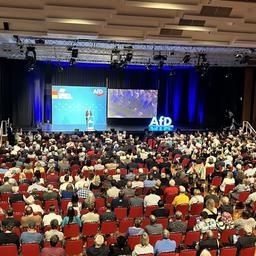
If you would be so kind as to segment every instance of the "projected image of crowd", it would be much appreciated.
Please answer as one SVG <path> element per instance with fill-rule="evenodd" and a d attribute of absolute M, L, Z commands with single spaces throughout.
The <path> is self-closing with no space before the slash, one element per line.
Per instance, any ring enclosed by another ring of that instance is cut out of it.
<path fill-rule="evenodd" d="M 184 133 L 179 132 L 156 134 L 148 132 L 139 135 L 117 132 L 67 134 L 59 133 L 16 133 L 13 140 L 5 142 L 0 149 L 0 218 L 1 222 L 0 243 L 0 253 L 12 255 L 77 255 L 112 255 L 142 255 L 177 256 L 242 255 L 255 256 L 256 229 L 256 139 L 239 130 L 230 132 Z"/>

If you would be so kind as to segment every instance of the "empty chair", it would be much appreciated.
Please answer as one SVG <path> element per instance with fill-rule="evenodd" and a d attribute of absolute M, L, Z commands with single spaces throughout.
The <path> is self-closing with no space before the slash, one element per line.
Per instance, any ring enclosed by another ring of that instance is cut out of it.
<path fill-rule="evenodd" d="M 142 217 L 143 215 L 143 207 L 141 206 L 142 207 L 138 206 L 134 206 L 136 207 L 132 207 L 130 208 L 129 217 L 132 218 Z"/>
<path fill-rule="evenodd" d="M 176 243 L 176 245 L 177 249 L 180 245 L 182 240 L 182 233 L 176 232 L 178 233 L 170 233 L 170 238 L 169 236 L 170 239 L 175 241 Z"/>
<path fill-rule="evenodd" d="M 83 241 L 81 240 L 67 240 L 66 242 L 66 246 L 65 250 L 66 252 L 66 256 L 70 256 L 77 255 L 81 254 L 83 251 Z"/>
<path fill-rule="evenodd" d="M 127 217 L 127 208 L 121 207 L 117 207 L 119 208 L 115 208 L 114 211 L 118 220 L 123 219 Z"/>
<path fill-rule="evenodd" d="M 33 243 L 29 244 L 29 243 L 27 244 L 22 244 L 21 248 L 22 254 L 22 256 L 38 256 L 40 253 L 40 248 L 39 244 Z"/>
<path fill-rule="evenodd" d="M 227 248 L 229 247 L 225 248 L 226 247 L 222 248 L 220 252 L 220 256 L 236 256 L 237 250 L 237 248 L 235 247 Z"/>
<path fill-rule="evenodd" d="M 107 234 L 111 234 L 116 232 L 116 221 L 104 221 L 106 222 L 102 222 L 101 227 L 101 233 L 105 235 Z"/>
<path fill-rule="evenodd" d="M 127 233 L 128 228 L 133 226 L 134 224 L 134 220 L 132 219 L 126 219 L 128 218 L 120 220 L 119 227 L 119 233 Z"/>
<path fill-rule="evenodd" d="M 155 244 L 158 240 L 162 240 L 163 239 L 163 235 L 161 234 L 156 234 L 154 235 L 149 235 L 149 241 L 152 246 L 156 245 Z"/>
<path fill-rule="evenodd" d="M 194 203 L 196 204 L 192 204 L 190 207 L 190 209 L 189 213 L 192 215 L 200 215 L 203 209 L 203 204 L 201 203 Z"/>
<path fill-rule="evenodd" d="M 80 234 L 80 229 L 79 224 L 75 223 L 71 223 L 73 224 L 66 224 L 64 227 L 64 237 L 67 238 L 71 238 L 78 237 Z"/>
<path fill-rule="evenodd" d="M 234 229 L 225 229 L 227 230 L 223 230 L 221 234 L 220 244 L 221 243 L 223 245 L 228 245 L 229 243 L 229 239 L 228 241 L 229 237 L 230 237 L 236 233 L 236 230 Z"/>
<path fill-rule="evenodd" d="M 94 236 L 98 233 L 99 227 L 99 223 L 84 223 L 83 226 L 82 232 L 83 236 Z"/>
<path fill-rule="evenodd" d="M 1 245 L 0 248 L 0 255 L 16 256 L 18 256 L 18 252 L 17 247 L 16 245 Z"/>
<path fill-rule="evenodd" d="M 179 255 L 180 256 L 196 256 L 197 252 L 196 250 L 182 250 Z"/>
<path fill-rule="evenodd" d="M 129 236 L 128 239 L 128 245 L 130 246 L 131 250 L 133 250 L 135 246 L 136 245 L 140 243 L 140 240 L 141 236 Z"/>
<path fill-rule="evenodd" d="M 239 256 L 255 256 L 256 251 L 256 247 L 251 247 L 249 248 L 244 248 L 239 251 Z"/>
<path fill-rule="evenodd" d="M 186 246 L 190 247 L 195 246 L 193 245 L 197 242 L 199 242 L 200 236 L 200 232 L 198 231 L 189 231 L 191 232 L 187 232 L 185 236 L 184 243 Z"/>

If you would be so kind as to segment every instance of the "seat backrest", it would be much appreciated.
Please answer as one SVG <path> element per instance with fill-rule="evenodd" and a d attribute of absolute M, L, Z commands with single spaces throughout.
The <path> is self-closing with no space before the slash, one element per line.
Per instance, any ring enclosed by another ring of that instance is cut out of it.
<path fill-rule="evenodd" d="M 130 246 L 131 250 L 133 250 L 135 246 L 136 245 L 140 243 L 140 240 L 141 236 L 129 236 L 128 239 L 128 245 Z"/>
<path fill-rule="evenodd" d="M 121 207 L 117 207 L 119 208 L 115 208 L 114 211 L 116 215 L 117 219 L 122 219 L 127 217 L 127 208 Z"/>
<path fill-rule="evenodd" d="M 196 250 L 182 250 L 179 255 L 180 256 L 196 256 L 197 252 Z"/>
<path fill-rule="evenodd" d="M 235 188 L 235 184 L 229 184 L 225 185 L 224 195 L 229 195 L 227 194 Z"/>
<path fill-rule="evenodd" d="M 250 255 L 255 256 L 256 251 L 256 247 L 251 247 L 249 248 L 244 248 L 239 251 L 239 256 L 248 256 Z"/>
<path fill-rule="evenodd" d="M 39 244 L 35 243 L 32 243 L 28 244 L 22 244 L 21 248 L 22 254 L 22 256 L 38 256 L 40 253 L 40 249 Z"/>
<path fill-rule="evenodd" d="M 152 246 L 156 245 L 155 244 L 158 240 L 162 240 L 163 239 L 163 235 L 161 234 L 155 234 L 153 235 L 149 235 L 149 241 Z"/>
<path fill-rule="evenodd" d="M 189 231 L 191 232 L 187 232 L 185 236 L 185 240 L 184 241 L 185 245 L 190 246 L 192 246 L 195 242 L 199 242 L 200 236 L 200 232 L 198 231 Z"/>
<path fill-rule="evenodd" d="M 167 229 L 169 219 L 168 221 L 168 218 L 157 218 L 157 223 L 162 224 L 163 228 L 166 229 Z"/>
<path fill-rule="evenodd" d="M 212 185 L 216 186 L 220 186 L 222 182 L 222 177 L 216 176 L 212 179 Z"/>
<path fill-rule="evenodd" d="M 242 192 L 240 192 L 239 195 L 238 201 L 241 202 L 242 202 L 246 201 L 248 197 L 250 194 L 250 192 L 244 191 Z"/>
<path fill-rule="evenodd" d="M 66 242 L 66 246 L 65 250 L 66 252 L 66 256 L 70 256 L 77 255 L 81 254 L 83 251 L 83 241 L 81 240 L 67 240 Z"/>
<path fill-rule="evenodd" d="M 221 235 L 220 243 L 224 244 L 222 245 L 229 244 L 229 240 L 228 240 L 230 236 L 234 235 L 236 232 L 236 230 L 234 229 L 225 229 L 227 230 L 223 230 L 221 234 Z"/>
<path fill-rule="evenodd" d="M 135 206 L 137 207 L 132 207 L 130 208 L 129 217 L 131 218 L 142 217 L 143 215 L 143 209 L 142 205 L 141 207 L 139 206 Z"/>
<path fill-rule="evenodd" d="M 236 256 L 237 250 L 237 248 L 236 247 L 228 248 L 224 248 L 226 247 L 222 248 L 220 252 L 220 256 Z"/>
<path fill-rule="evenodd" d="M 190 209 L 189 213 L 192 215 L 200 215 L 203 209 L 203 204 L 201 203 L 194 203 L 196 204 L 192 204 L 190 207 Z"/>
<path fill-rule="evenodd" d="M 119 227 L 119 233 L 127 233 L 128 228 L 133 226 L 134 225 L 134 221 L 133 219 L 129 219 L 128 218 L 120 220 Z"/>
<path fill-rule="evenodd" d="M 83 226 L 82 232 L 83 236 L 95 236 L 97 233 L 99 229 L 99 223 L 84 223 Z"/>
<path fill-rule="evenodd" d="M 106 222 L 102 222 L 101 227 L 101 233 L 105 235 L 107 234 L 111 234 L 116 232 L 116 221 L 104 221 Z"/>
<path fill-rule="evenodd" d="M 179 247 L 181 243 L 182 239 L 182 233 L 176 232 L 178 233 L 170 233 L 170 239 L 175 241 L 176 243 L 176 247 Z"/>
<path fill-rule="evenodd" d="M 16 256 L 18 256 L 18 252 L 17 247 L 16 245 L 1 245 L 0 248 L 0 255 Z"/>
<path fill-rule="evenodd" d="M 73 224 L 66 224 L 64 227 L 64 236 L 65 238 L 69 238 L 78 237 L 80 233 L 80 229 L 79 224 L 75 223 L 71 223 Z"/>

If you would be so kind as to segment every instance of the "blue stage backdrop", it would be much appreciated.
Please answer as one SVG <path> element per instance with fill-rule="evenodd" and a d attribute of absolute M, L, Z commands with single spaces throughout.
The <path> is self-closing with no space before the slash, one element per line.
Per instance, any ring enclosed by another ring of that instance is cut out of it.
<path fill-rule="evenodd" d="M 92 87 L 70 86 L 52 86 L 52 130 L 57 131 L 71 131 L 75 129 L 83 130 L 97 130 L 99 131 L 106 130 L 106 94 L 107 92 L 105 87 Z"/>
<path fill-rule="evenodd" d="M 236 116 L 236 120 L 241 120 L 242 101 L 244 80 L 244 68 L 235 68 L 211 67 L 206 75 L 202 77 L 195 67 L 183 66 L 165 66 L 160 71 L 155 65 L 151 70 L 147 70 L 145 66 L 128 66 L 124 69 L 111 69 L 110 65 L 78 63 L 71 68 L 68 63 L 52 62 L 37 62 L 36 69 L 32 72 L 28 72 L 26 68 L 26 62 L 23 60 L 18 60 L 0 59 L 0 119 L 5 119 L 10 118 L 14 125 L 18 127 L 28 127 L 35 126 L 42 123 L 59 121 L 52 114 L 52 100 L 51 96 L 52 85 L 71 86 L 80 86 L 86 90 L 92 86 L 99 88 L 106 86 L 109 89 L 126 89 L 149 90 L 158 90 L 158 95 L 157 110 L 158 116 L 168 116 L 173 119 L 174 125 L 188 127 L 196 126 L 199 127 L 220 127 L 223 125 L 225 110 L 229 108 Z M 84 114 L 85 108 L 81 112 L 80 121 L 76 124 L 85 126 Z M 132 125 L 140 125 L 142 120 L 137 118 Z M 106 117 L 106 110 L 101 113 L 103 120 L 103 124 Z M 126 121 L 124 119 L 117 119 L 118 123 Z M 112 117 L 108 122 L 115 120 Z M 127 119 L 130 125 L 131 120 Z M 58 68 L 62 66 L 62 71 Z M 231 75 L 226 76 L 227 72 Z M 85 99 L 86 91 L 84 95 Z"/>

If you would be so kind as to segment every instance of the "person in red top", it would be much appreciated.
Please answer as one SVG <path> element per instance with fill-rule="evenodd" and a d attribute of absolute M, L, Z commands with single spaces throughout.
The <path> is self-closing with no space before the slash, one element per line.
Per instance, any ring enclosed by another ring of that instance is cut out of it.
<path fill-rule="evenodd" d="M 59 179 L 58 173 L 56 172 L 55 171 L 54 167 L 50 167 L 47 173 L 46 178 L 46 183 L 58 183 Z"/>
<path fill-rule="evenodd" d="M 47 248 L 43 248 L 41 252 L 40 256 L 53 256 L 51 255 L 58 256 L 65 256 L 66 254 L 65 255 L 65 250 L 63 248 L 57 247 L 56 247 L 59 241 L 59 239 L 57 235 L 53 235 L 50 239 L 50 246 L 52 247 Z"/>
<path fill-rule="evenodd" d="M 175 182 L 172 178 L 169 182 L 169 187 L 166 187 L 164 191 L 165 196 L 166 195 L 173 194 L 178 194 L 179 192 L 179 190 L 177 186 L 175 186 Z"/>

